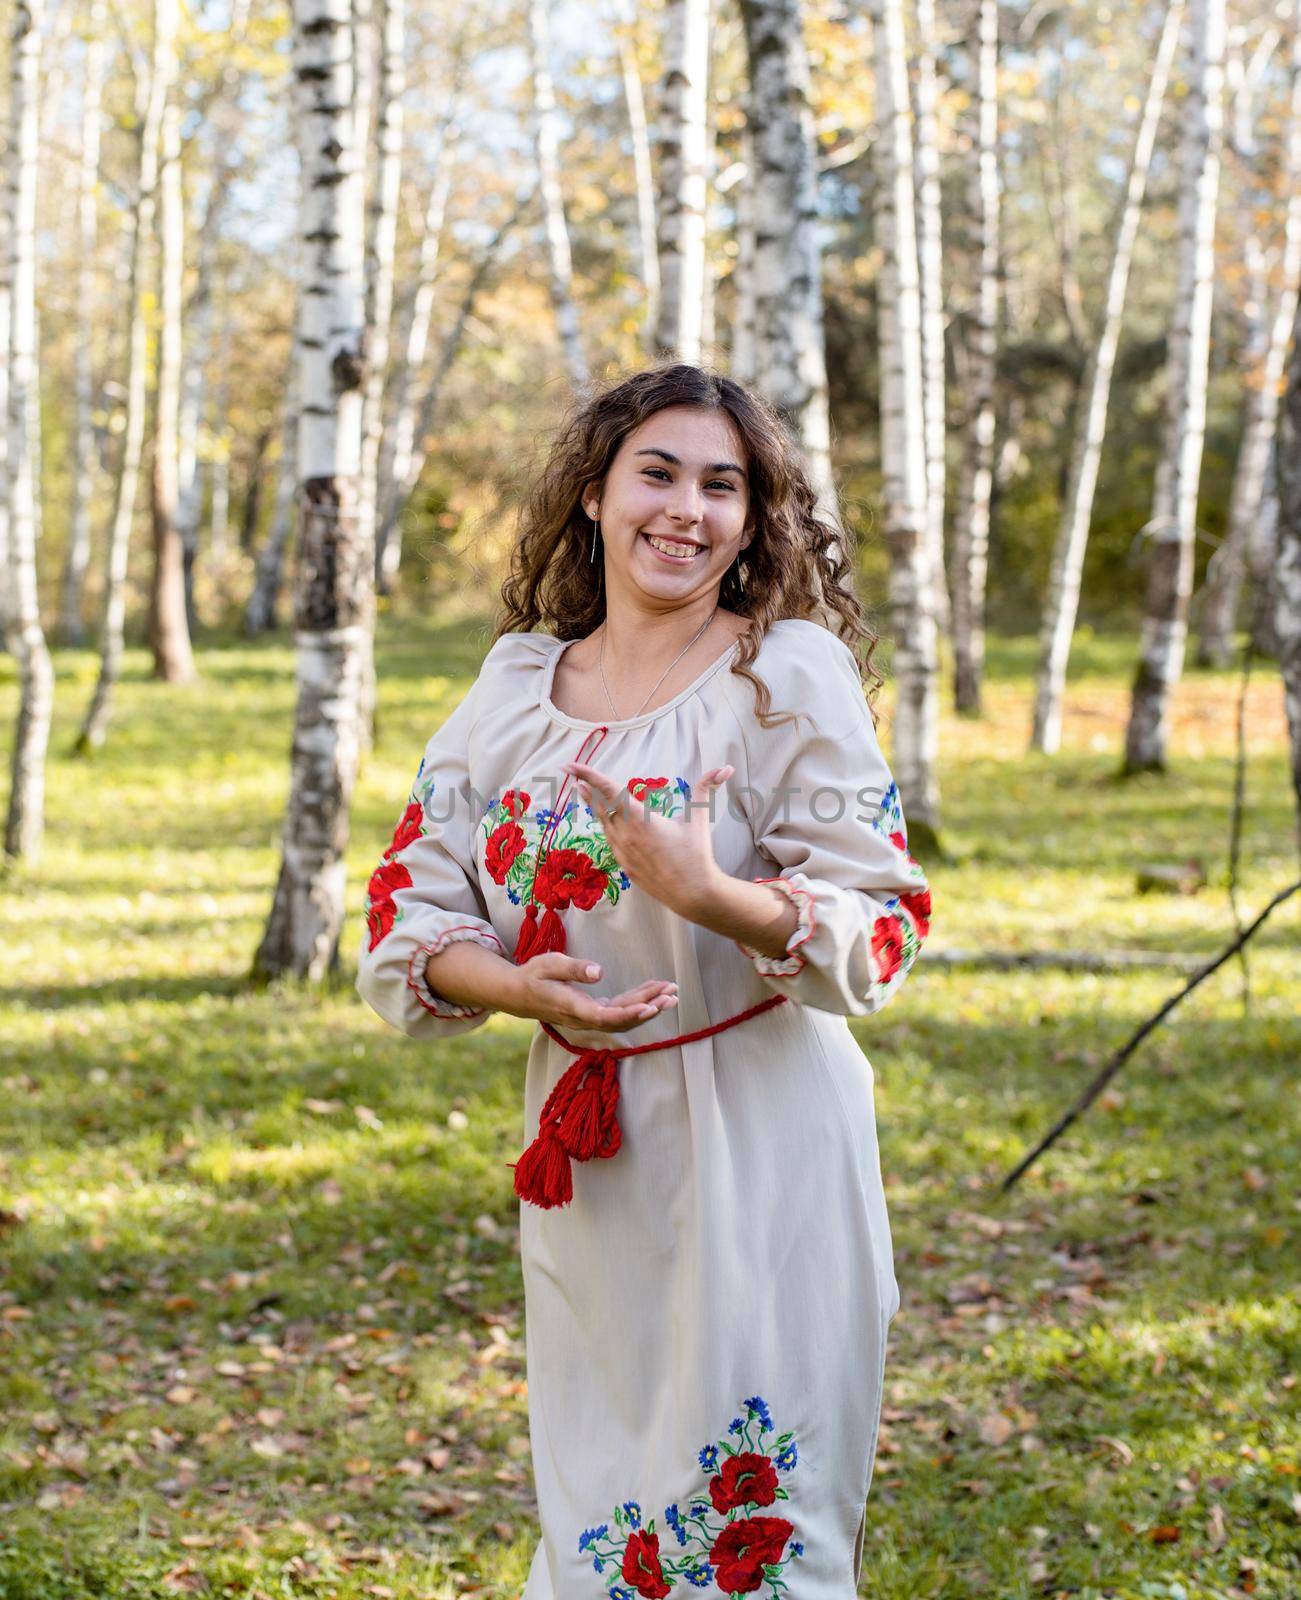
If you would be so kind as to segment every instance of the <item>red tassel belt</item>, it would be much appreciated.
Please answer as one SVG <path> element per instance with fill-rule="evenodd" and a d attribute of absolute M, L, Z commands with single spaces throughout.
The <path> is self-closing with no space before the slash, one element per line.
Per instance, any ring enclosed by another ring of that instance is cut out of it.
<path fill-rule="evenodd" d="M 545 1209 L 566 1205 L 573 1199 L 571 1161 L 613 1157 L 622 1144 L 618 1118 L 618 1058 L 694 1041 L 724 1030 L 787 1000 L 786 994 L 775 994 L 720 1022 L 664 1040 L 619 1048 L 574 1046 L 544 1021 L 539 1024 L 549 1036 L 577 1056 L 550 1092 L 540 1114 L 538 1135 L 513 1166 L 515 1192 L 521 1199 Z"/>

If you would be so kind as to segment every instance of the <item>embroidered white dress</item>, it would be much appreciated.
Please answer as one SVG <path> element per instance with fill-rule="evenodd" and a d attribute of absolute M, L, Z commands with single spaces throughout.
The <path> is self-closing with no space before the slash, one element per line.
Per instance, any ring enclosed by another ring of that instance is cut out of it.
<path fill-rule="evenodd" d="M 858 1581 L 882 1396 L 888 1326 L 900 1303 L 877 1148 L 872 1070 L 845 1019 L 875 1013 L 899 988 L 927 933 L 930 904 L 924 873 L 908 852 L 899 797 L 877 739 L 851 651 L 820 624 L 788 618 L 771 625 L 752 668 L 771 688 L 771 710 L 803 714 L 768 730 L 756 720 L 753 684 L 730 671 L 735 645 L 665 706 L 600 724 L 559 711 L 549 693 L 563 642 L 545 634 L 509 633 L 496 642 L 466 698 L 429 741 L 395 837 L 370 882 L 357 988 L 379 1015 L 417 1040 L 471 1030 L 490 1014 L 441 1000 L 423 981 L 426 960 L 453 940 L 473 939 L 512 957 L 528 901 L 561 907 L 569 955 L 600 960 L 604 975 L 590 992 L 614 995 L 649 978 L 676 979 L 679 1004 L 626 1033 L 560 1029 L 573 1045 L 625 1047 L 704 1028 L 779 992 L 788 1000 L 707 1038 L 619 1061 L 620 1148 L 612 1157 L 573 1163 L 573 1201 L 548 1209 L 520 1202 L 530 1434 L 541 1534 L 521 1600 L 753 1593 L 805 1600 L 849 1600 Z M 769 958 L 685 920 L 630 883 L 560 763 L 584 759 L 668 815 L 681 813 L 701 773 L 731 762 L 737 771 L 713 800 L 712 848 L 725 872 L 776 884 L 801 913 L 784 958 Z M 575 1058 L 537 1027 L 524 1081 L 522 1148 L 535 1137 L 544 1099 Z M 560 811 L 539 868 L 538 844 Z"/>

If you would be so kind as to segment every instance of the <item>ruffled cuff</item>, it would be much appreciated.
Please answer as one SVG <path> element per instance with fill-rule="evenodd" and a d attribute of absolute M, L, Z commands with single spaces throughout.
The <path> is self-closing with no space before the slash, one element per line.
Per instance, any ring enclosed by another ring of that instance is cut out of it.
<path fill-rule="evenodd" d="M 426 965 L 430 958 L 439 953 L 449 944 L 468 938 L 505 956 L 505 948 L 495 934 L 476 925 L 467 924 L 448 927 L 434 939 L 422 945 L 413 952 L 408 965 L 407 984 L 423 1008 L 437 1016 L 449 1018 L 468 1019 L 485 1015 L 489 1008 L 454 1003 L 440 996 L 428 986 L 425 976 Z"/>
<path fill-rule="evenodd" d="M 810 890 L 791 884 L 784 876 L 751 879 L 757 883 L 770 884 L 781 893 L 796 907 L 799 921 L 786 942 L 786 954 L 785 958 L 769 956 L 739 941 L 734 941 L 745 955 L 749 956 L 760 976 L 784 977 L 797 975 L 806 964 L 806 958 L 798 949 L 813 933 L 817 925 Z"/>

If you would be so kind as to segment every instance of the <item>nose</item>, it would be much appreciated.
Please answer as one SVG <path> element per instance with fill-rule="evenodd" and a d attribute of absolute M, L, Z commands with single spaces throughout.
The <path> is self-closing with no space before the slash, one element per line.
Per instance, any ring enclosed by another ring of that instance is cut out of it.
<path fill-rule="evenodd" d="M 679 487 L 666 509 L 671 519 L 688 527 L 694 527 L 702 518 L 701 499 L 697 486 L 692 482 Z"/>

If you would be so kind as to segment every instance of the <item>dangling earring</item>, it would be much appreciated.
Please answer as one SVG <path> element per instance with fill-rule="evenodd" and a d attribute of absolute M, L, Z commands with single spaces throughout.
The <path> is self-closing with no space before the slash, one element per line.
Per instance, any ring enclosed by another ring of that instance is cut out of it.
<path fill-rule="evenodd" d="M 593 519 L 593 530 L 591 540 L 591 546 L 589 556 L 589 562 L 594 562 L 596 537 L 598 526 L 596 519 Z"/>
<path fill-rule="evenodd" d="M 738 554 L 737 563 L 737 578 L 740 594 L 744 597 L 746 590 L 743 569 L 742 569 L 740 556 Z"/>

